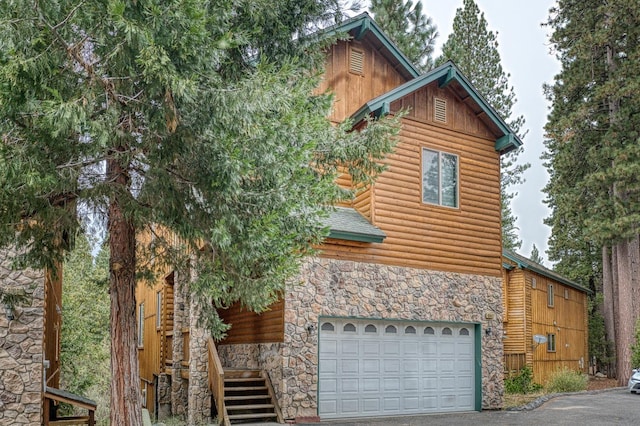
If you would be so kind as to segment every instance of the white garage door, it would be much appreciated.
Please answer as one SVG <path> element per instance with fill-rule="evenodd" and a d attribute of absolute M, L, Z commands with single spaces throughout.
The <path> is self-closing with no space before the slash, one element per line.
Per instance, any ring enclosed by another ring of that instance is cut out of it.
<path fill-rule="evenodd" d="M 354 417 L 475 410 L 474 333 L 474 326 L 467 324 L 432 323 L 330 318 L 320 320 L 319 363 L 319 414 L 321 418 Z"/>

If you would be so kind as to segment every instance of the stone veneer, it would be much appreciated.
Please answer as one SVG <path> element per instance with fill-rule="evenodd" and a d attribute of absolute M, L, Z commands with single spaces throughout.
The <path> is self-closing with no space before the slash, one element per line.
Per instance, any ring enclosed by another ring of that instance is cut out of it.
<path fill-rule="evenodd" d="M 492 335 L 482 334 L 482 409 L 500 409 L 503 403 L 502 290 L 500 277 L 460 274 L 320 258 L 309 258 L 303 266 L 299 278 L 301 285 L 288 286 L 285 303 L 285 327 L 284 344 L 253 345 L 225 345 L 218 348 L 224 365 L 229 367 L 262 368 L 270 373 L 284 417 L 288 419 L 317 416 L 318 358 L 318 317 L 325 316 L 479 323 L 484 331 L 488 326 L 493 329 Z M 485 319 L 485 313 L 493 313 L 493 320 Z"/>
<path fill-rule="evenodd" d="M 10 250 L 0 251 L 0 287 L 3 291 L 23 289 L 30 302 L 28 306 L 18 306 L 15 310 L 15 319 L 7 320 L 4 307 L 0 305 L 0 425 L 41 425 L 43 361 L 44 301 L 44 273 L 28 269 L 15 271 L 11 269 L 11 260 L 16 254 Z"/>

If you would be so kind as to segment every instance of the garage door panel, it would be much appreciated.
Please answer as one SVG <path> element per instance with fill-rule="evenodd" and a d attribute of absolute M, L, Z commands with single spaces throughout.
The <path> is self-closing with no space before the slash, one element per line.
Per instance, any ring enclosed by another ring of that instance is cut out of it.
<path fill-rule="evenodd" d="M 319 415 L 324 418 L 350 417 L 473 410 L 475 402 L 475 355 L 473 326 L 440 323 L 434 325 L 412 321 L 401 321 L 333 319 L 321 322 L 319 339 Z"/>

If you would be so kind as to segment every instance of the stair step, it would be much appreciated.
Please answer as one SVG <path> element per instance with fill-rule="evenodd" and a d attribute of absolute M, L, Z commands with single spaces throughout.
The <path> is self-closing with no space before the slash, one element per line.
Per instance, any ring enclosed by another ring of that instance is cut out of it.
<path fill-rule="evenodd" d="M 225 392 L 228 391 L 232 391 L 236 392 L 241 391 L 245 392 L 248 391 L 254 391 L 263 390 L 261 391 L 267 390 L 267 386 L 239 386 L 235 387 L 225 387 Z"/>
<path fill-rule="evenodd" d="M 235 410 L 247 410 L 268 409 L 272 409 L 274 408 L 274 404 L 254 404 L 250 405 L 228 405 L 227 408 L 228 411 Z"/>
<path fill-rule="evenodd" d="M 261 418 L 259 419 L 270 418 L 275 418 L 278 416 L 274 413 L 251 413 L 249 414 L 242 414 L 230 415 L 227 417 L 231 420 L 252 419 L 256 419 Z"/>
<path fill-rule="evenodd" d="M 239 401 L 255 399 L 270 399 L 270 397 L 268 394 L 260 395 L 253 395 L 250 394 L 246 395 L 241 395 L 225 396 L 224 399 L 226 401 Z"/>
<path fill-rule="evenodd" d="M 235 383 L 256 382 L 260 382 L 264 383 L 264 378 L 260 377 L 256 377 L 252 378 L 251 377 L 247 378 L 241 378 L 243 377 L 235 378 L 226 378 L 225 376 L 224 382 L 227 383 Z"/>
<path fill-rule="evenodd" d="M 263 377 L 260 370 L 235 370 L 231 369 L 229 370 L 225 369 L 224 372 L 225 378 L 237 378 L 239 377 L 244 378 L 248 378 L 252 377 L 257 378 Z"/>

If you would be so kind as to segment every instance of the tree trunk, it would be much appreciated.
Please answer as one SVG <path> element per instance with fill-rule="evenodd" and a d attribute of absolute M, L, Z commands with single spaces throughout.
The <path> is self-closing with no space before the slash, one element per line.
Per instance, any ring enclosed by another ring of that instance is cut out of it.
<path fill-rule="evenodd" d="M 602 287 L 603 299 L 603 314 L 605 326 L 606 339 L 609 346 L 614 353 L 613 354 L 615 357 L 615 343 L 616 339 L 615 328 L 615 316 L 617 300 L 614 290 L 612 254 L 607 246 L 602 246 L 602 257 L 603 279 Z M 608 377 L 615 377 L 615 371 L 612 371 L 613 363 L 609 361 L 607 373 Z"/>
<path fill-rule="evenodd" d="M 635 315 L 633 309 L 633 289 L 631 273 L 631 266 L 629 260 L 631 243 L 628 239 L 616 244 L 616 267 L 618 271 L 618 299 L 616 341 L 616 367 L 618 380 L 618 384 L 622 386 L 626 385 L 631 371 L 631 346 L 634 342 Z"/>
<path fill-rule="evenodd" d="M 110 259 L 110 293 L 111 305 L 110 318 L 111 340 L 111 378 L 110 425 L 142 426 L 140 386 L 137 351 L 135 285 L 135 228 L 130 218 L 124 216 L 120 196 L 114 196 L 109 205 L 108 220 Z M 107 176 L 110 182 L 128 193 L 130 180 L 126 170 L 113 158 L 107 162 Z"/>

